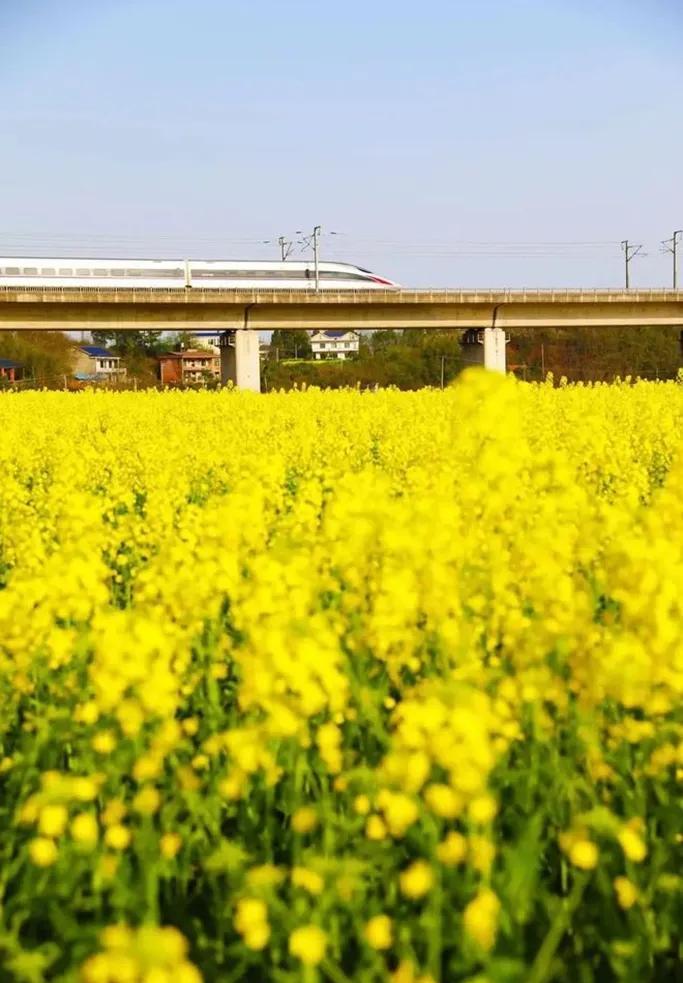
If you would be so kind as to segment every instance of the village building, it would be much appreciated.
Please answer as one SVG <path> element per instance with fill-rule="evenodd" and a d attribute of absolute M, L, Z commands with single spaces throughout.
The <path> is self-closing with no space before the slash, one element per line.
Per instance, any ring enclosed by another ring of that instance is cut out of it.
<path fill-rule="evenodd" d="M 193 385 L 220 380 L 220 356 L 210 349 L 196 349 L 171 352 L 159 356 L 159 373 L 161 383 L 169 385 Z"/>
<path fill-rule="evenodd" d="M 321 330 L 314 333 L 311 338 L 311 346 L 314 359 L 345 359 L 350 356 L 357 355 L 359 350 L 359 336 L 357 332 L 352 330 Z"/>
<path fill-rule="evenodd" d="M 121 357 L 103 347 L 94 345 L 83 345 L 75 349 L 73 359 L 73 375 L 76 380 L 86 382 L 105 382 L 122 380 L 126 375 L 126 370 L 121 363 Z"/>
<path fill-rule="evenodd" d="M 224 332 L 217 330 L 197 330 L 190 332 L 196 343 L 211 350 L 215 354 L 220 354 L 220 344 L 221 336 Z"/>
<path fill-rule="evenodd" d="M 12 383 L 21 378 L 23 367 L 21 363 L 10 359 L 0 358 L 0 380 Z"/>

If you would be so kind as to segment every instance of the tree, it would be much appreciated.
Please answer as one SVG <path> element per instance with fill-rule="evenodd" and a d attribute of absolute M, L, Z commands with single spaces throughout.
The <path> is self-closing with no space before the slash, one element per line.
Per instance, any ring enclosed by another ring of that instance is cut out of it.
<path fill-rule="evenodd" d="M 309 334 L 304 330 L 278 330 L 273 331 L 270 344 L 271 351 L 276 352 L 279 359 L 297 358 L 309 360 L 312 356 L 312 349 Z"/>
<path fill-rule="evenodd" d="M 508 352 L 508 366 L 523 379 L 538 380 L 551 371 L 556 378 L 566 377 L 571 381 L 607 381 L 619 376 L 641 376 L 645 378 L 675 378 L 681 359 L 677 327 L 631 327 L 600 328 L 589 326 L 517 329 L 513 331 Z"/>
<path fill-rule="evenodd" d="M 208 346 L 200 339 L 190 332 L 181 330 L 163 341 L 168 344 L 168 350 L 177 351 L 181 350 L 208 349 Z"/>
<path fill-rule="evenodd" d="M 264 367 L 264 384 L 267 389 L 290 388 L 294 385 L 313 385 L 333 388 L 358 385 L 363 388 L 389 385 L 408 390 L 429 386 L 437 387 L 448 384 L 461 368 L 462 356 L 459 331 L 434 331 L 412 330 L 401 332 L 386 332 L 391 338 L 389 343 L 371 347 L 366 344 L 361 345 L 358 358 L 343 360 L 334 359 L 305 363 L 294 363 L 288 360 L 277 362 L 271 359 Z M 371 340 L 378 338 L 378 331 Z"/>
<path fill-rule="evenodd" d="M 377 330 L 371 333 L 368 340 L 369 347 L 374 352 L 382 351 L 389 347 L 400 344 L 404 333 L 403 330 Z"/>
<path fill-rule="evenodd" d="M 144 355 L 153 356 L 168 349 L 168 341 L 163 338 L 161 331 L 141 330 L 118 331 L 114 330 L 96 330 L 92 332 L 93 343 L 110 348 L 117 354 L 123 356 L 134 355 Z"/>
<path fill-rule="evenodd" d="M 50 387 L 62 387 L 64 376 L 70 374 L 72 370 L 73 349 L 76 343 L 64 333 L 38 330 L 23 330 L 8 332 L 0 332 L 0 356 L 19 362 L 23 368 L 23 376 L 24 380 L 33 379 L 38 383 Z"/>

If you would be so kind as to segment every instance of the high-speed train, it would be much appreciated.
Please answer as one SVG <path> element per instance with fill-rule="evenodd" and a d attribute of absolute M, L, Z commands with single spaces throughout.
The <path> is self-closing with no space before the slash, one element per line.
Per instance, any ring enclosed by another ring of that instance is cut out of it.
<path fill-rule="evenodd" d="M 261 261 L 114 259 L 91 259 L 32 257 L 0 257 L 0 286 L 79 287 L 143 287 L 221 289 L 229 288 L 242 289 L 272 288 L 291 289 L 342 289 L 395 288 L 399 284 L 356 266 L 344 263 L 319 262 L 317 279 L 312 261 Z"/>

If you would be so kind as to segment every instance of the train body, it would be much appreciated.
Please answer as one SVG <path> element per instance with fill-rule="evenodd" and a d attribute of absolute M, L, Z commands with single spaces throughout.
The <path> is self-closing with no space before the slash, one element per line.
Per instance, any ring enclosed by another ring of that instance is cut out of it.
<path fill-rule="evenodd" d="M 210 260 L 90 259 L 34 257 L 0 257 L 0 286 L 127 288 L 142 287 L 192 289 L 252 289 L 269 288 L 310 290 L 316 288 L 316 273 L 311 261 L 236 261 Z M 360 267 L 345 263 L 319 262 L 317 284 L 320 290 L 395 288 L 397 284 Z"/>

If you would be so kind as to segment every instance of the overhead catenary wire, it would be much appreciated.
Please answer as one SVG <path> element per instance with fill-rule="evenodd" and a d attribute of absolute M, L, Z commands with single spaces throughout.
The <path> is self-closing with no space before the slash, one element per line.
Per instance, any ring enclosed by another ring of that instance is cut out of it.
<path fill-rule="evenodd" d="M 530 254 L 614 248 L 619 242 L 606 240 L 516 240 L 418 239 L 404 240 L 389 238 L 376 238 L 345 233 L 327 233 L 323 231 L 319 234 L 327 241 L 326 249 L 340 250 L 342 243 L 330 240 L 332 235 L 342 238 L 344 253 L 359 246 L 364 250 L 401 251 L 412 255 L 489 254 Z M 152 248 L 157 244 L 166 248 L 171 244 L 187 247 L 196 245 L 237 246 L 259 246 L 270 245 L 285 238 L 262 237 L 257 238 L 156 233 L 138 234 L 11 232 L 5 232 L 0 239 L 0 248 L 6 249 L 14 242 L 24 247 L 34 244 L 43 248 L 53 245 L 73 251 L 81 251 L 84 246 L 95 248 L 138 247 Z M 312 246 L 313 236 L 308 235 L 297 240 L 297 244 L 303 249 Z"/>

